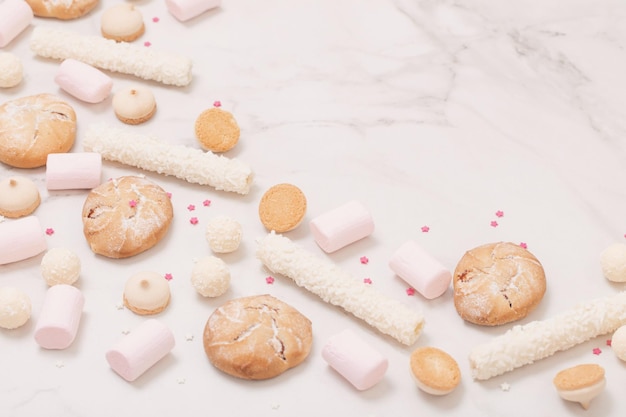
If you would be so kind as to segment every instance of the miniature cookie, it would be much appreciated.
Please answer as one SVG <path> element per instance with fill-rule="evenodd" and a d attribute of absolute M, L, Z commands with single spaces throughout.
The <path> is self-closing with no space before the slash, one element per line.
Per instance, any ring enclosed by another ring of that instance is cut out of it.
<path fill-rule="evenodd" d="M 42 276 L 49 286 L 64 284 L 70 285 L 76 282 L 79 277 L 81 269 L 81 263 L 79 258 L 75 253 L 68 249 L 64 248 L 52 248 L 43 256 L 40 267 Z"/>
<path fill-rule="evenodd" d="M 543 297 L 546 289 L 545 273 L 541 264 L 534 255 L 520 246 L 512 243 L 501 242 L 483 245 L 466 252 L 459 262 L 454 272 L 453 279 L 455 309 L 464 320 L 480 325 L 493 326 L 511 322 L 525 317 L 536 307 Z"/>
<path fill-rule="evenodd" d="M 626 282 L 626 244 L 620 243 L 614 243 L 608 247 L 601 253 L 600 258 L 601 268 L 606 279 L 613 282 Z"/>
<path fill-rule="evenodd" d="M 60 1 L 38 0 L 26 0 L 32 9 L 35 16 L 56 18 L 62 20 L 68 20 L 77 18 L 85 15 L 95 8 L 99 0 L 70 0 Z"/>
<path fill-rule="evenodd" d="M 0 106 L 0 125 L 4 127 L 0 132 L 0 161 L 14 167 L 23 168 L 34 168 L 46 165 L 47 155 L 51 153 L 61 153 L 69 151 L 74 143 L 76 135 L 76 115 L 72 107 L 64 101 L 50 94 L 39 94 L 9 101 Z"/>
<path fill-rule="evenodd" d="M 19 218 L 31 214 L 40 205 L 40 195 L 38 189 L 32 180 L 26 177 L 14 176 L 0 181 L 0 216 L 11 218 Z"/>
<path fill-rule="evenodd" d="M 198 261 L 192 269 L 191 280 L 192 285 L 201 296 L 208 297 L 217 297 L 224 294 L 229 288 L 231 276 L 228 268 L 225 262 L 219 258 L 212 256 L 207 256 Z"/>
<path fill-rule="evenodd" d="M 111 39 L 120 42 L 132 42 L 141 36 L 145 30 L 142 13 L 131 4 L 127 3 L 120 3 L 106 9 L 101 16 L 101 33 L 104 38 Z"/>
<path fill-rule="evenodd" d="M 585 410 L 589 408 L 591 400 L 601 393 L 606 384 L 604 368 L 596 364 L 583 364 L 560 371 L 553 379 L 553 383 L 556 388 L 559 395 L 565 400 L 580 403 Z"/>
<path fill-rule="evenodd" d="M 159 313 L 165 309 L 169 304 L 170 300 L 170 290 L 168 281 L 163 276 L 153 272 L 140 272 L 130 277 L 127 281 L 124 290 L 123 300 L 125 306 L 135 313 L 141 315 L 150 315 Z"/>
<path fill-rule="evenodd" d="M 614 332 L 611 341 L 611 347 L 616 356 L 622 361 L 626 361 L 626 325 L 623 325 Z"/>
<path fill-rule="evenodd" d="M 91 248 L 95 253 L 112 258 L 124 258 L 136 255 L 154 246 L 165 236 L 173 217 L 173 209 L 170 199 L 165 191 L 158 185 L 144 178 L 131 176 L 126 176 L 108 181 L 91 190 L 87 197 L 82 210 L 83 232 Z"/>
<path fill-rule="evenodd" d="M 148 88 L 140 86 L 132 86 L 116 92 L 113 97 L 112 104 L 115 114 L 119 120 L 124 123 L 134 125 L 143 123 L 150 119 L 156 112 L 156 103 L 154 95 Z"/>
<path fill-rule="evenodd" d="M 209 220 L 206 230 L 206 238 L 212 251 L 216 253 L 229 253 L 237 250 L 242 238 L 242 226 L 235 220 L 226 216 L 219 216 Z"/>
<path fill-rule="evenodd" d="M 312 343 L 312 329 L 310 320 L 289 305 L 269 295 L 261 295 L 233 299 L 215 310 L 206 323 L 203 339 L 205 351 L 211 363 L 220 370 L 228 374 L 242 379 L 257 380 L 272 378 L 301 363 L 309 354 Z"/>
<path fill-rule="evenodd" d="M 5 52 L 0 52 L 0 88 L 8 88 L 16 86 L 22 81 L 23 75 L 23 66 L 19 57 L 11 53 Z"/>
<path fill-rule="evenodd" d="M 306 213 L 307 203 L 304 193 L 297 187 L 291 184 L 283 183 L 274 186 L 267 190 L 260 200 L 258 211 L 261 222 L 269 231 L 274 231 L 278 233 L 286 232 L 295 229 L 302 221 Z"/>
<path fill-rule="evenodd" d="M 32 308 L 30 298 L 20 289 L 12 287 L 0 287 L 0 327 L 6 329 L 15 329 L 25 324 L 30 318 Z"/>
<path fill-rule="evenodd" d="M 445 395 L 450 393 L 460 384 L 461 374 L 458 364 L 449 354 L 437 348 L 431 347 L 421 347 L 413 351 L 410 358 L 410 368 L 418 386 L 423 391 L 433 395 Z"/>
<path fill-rule="evenodd" d="M 231 149 L 237 144 L 240 134 L 240 129 L 232 114 L 217 107 L 214 107 L 202 112 L 195 121 L 195 133 L 198 141 L 203 149 L 218 153 L 227 151 Z"/>

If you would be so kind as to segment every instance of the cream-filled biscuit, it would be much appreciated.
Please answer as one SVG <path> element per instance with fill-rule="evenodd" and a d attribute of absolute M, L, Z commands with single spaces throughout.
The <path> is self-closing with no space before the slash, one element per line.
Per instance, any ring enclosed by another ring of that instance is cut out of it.
<path fill-rule="evenodd" d="M 123 300 L 125 306 L 136 314 L 145 315 L 150 315 L 159 313 L 165 309 L 169 304 L 171 295 L 168 281 L 161 275 L 155 272 L 147 271 L 143 271 L 135 274 L 128 279 L 124 288 Z"/>
<path fill-rule="evenodd" d="M 119 3 L 108 8 L 101 14 L 101 33 L 103 37 L 120 42 L 132 42 L 141 36 L 145 30 L 142 12 L 132 4 L 128 3 Z"/>
<path fill-rule="evenodd" d="M 143 123 L 150 119 L 155 113 L 157 108 L 155 98 L 150 89 L 137 85 L 118 90 L 113 97 L 112 104 L 116 117 L 124 123 L 134 125 Z"/>

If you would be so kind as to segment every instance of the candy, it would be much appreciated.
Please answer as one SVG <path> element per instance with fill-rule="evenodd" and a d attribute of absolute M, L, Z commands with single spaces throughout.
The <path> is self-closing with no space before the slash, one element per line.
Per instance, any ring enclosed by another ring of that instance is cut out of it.
<path fill-rule="evenodd" d="M 34 334 L 34 338 L 39 345 L 46 349 L 64 349 L 70 346 L 76 337 L 84 304 L 84 297 L 81 291 L 72 285 L 64 284 L 60 284 L 49 287 L 47 291 Z"/>
<path fill-rule="evenodd" d="M 5 0 L 0 3 L 0 48 L 7 45 L 25 29 L 30 25 L 34 17 L 31 7 L 23 0 Z"/>
<path fill-rule="evenodd" d="M 101 179 L 102 159 L 100 153 L 83 152 L 85 153 L 65 153 L 49 154 L 47 158 L 46 169 L 46 185 L 48 190 L 87 189 L 92 189 L 101 184 Z"/>
<path fill-rule="evenodd" d="M 23 260 L 37 255 L 47 249 L 47 245 L 41 224 L 36 216 L 28 216 L 19 219 L 0 223 L 0 265 L 6 264 Z"/>
<path fill-rule="evenodd" d="M 106 99 L 110 94 L 113 84 L 111 78 L 99 70 L 92 66 L 73 59 L 65 59 L 61 64 L 55 77 L 55 83 L 68 93 L 79 99 L 88 103 L 98 103 Z"/>
<path fill-rule="evenodd" d="M 374 231 L 374 225 L 373 220 L 370 214 L 363 205 L 355 201 L 351 201 L 326 213 L 319 215 L 310 222 L 309 226 L 316 242 L 325 252 L 331 253 L 368 236 Z"/>

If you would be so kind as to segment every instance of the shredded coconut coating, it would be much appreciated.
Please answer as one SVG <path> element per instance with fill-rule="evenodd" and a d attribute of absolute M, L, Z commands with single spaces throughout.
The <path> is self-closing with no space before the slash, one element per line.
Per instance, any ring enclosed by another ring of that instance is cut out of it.
<path fill-rule="evenodd" d="M 477 380 L 485 380 L 550 356 L 559 351 L 565 350 L 598 336 L 612 332 L 626 323 L 626 291 L 613 296 L 597 299 L 582 303 L 570 310 L 543 321 L 534 321 L 524 325 L 515 326 L 502 335 L 495 338 L 489 342 L 475 347 L 470 351 L 469 359 L 472 377 Z"/>
<path fill-rule="evenodd" d="M 30 42 L 30 47 L 33 52 L 42 57 L 62 60 L 70 58 L 83 62 L 98 68 L 121 73 L 133 75 L 143 79 L 156 81 L 167 85 L 184 86 L 190 84 L 192 77 L 192 60 L 186 57 L 124 42 L 118 42 L 98 36 L 84 36 L 74 32 L 47 28 L 35 26 Z"/>
<path fill-rule="evenodd" d="M 83 139 L 83 144 L 85 151 L 100 153 L 103 159 L 117 162 L 166 175 L 171 175 L 191 183 L 211 186 L 218 190 L 247 194 L 250 190 L 253 175 L 251 169 L 238 159 L 217 155 L 211 152 L 185 146 L 168 144 L 156 138 L 118 129 L 105 125 L 98 124 L 89 127 Z"/>
<path fill-rule="evenodd" d="M 348 312 L 361 319 L 384 334 L 388 335 L 406 345 L 411 345 L 416 342 L 424 325 L 423 313 L 412 310 L 397 300 L 388 297 L 360 282 L 331 262 L 316 256 L 299 247 L 286 237 L 272 232 L 259 241 L 256 256 L 272 272 L 281 274 L 290 278 L 299 286 L 303 287 L 318 296 L 327 303 L 341 307 Z"/>

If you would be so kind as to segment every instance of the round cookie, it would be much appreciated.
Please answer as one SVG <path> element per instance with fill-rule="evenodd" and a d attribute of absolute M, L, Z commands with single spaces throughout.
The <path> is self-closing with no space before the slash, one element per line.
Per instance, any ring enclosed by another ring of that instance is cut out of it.
<path fill-rule="evenodd" d="M 225 152 L 231 149 L 237 144 L 240 134 L 240 129 L 232 114 L 217 107 L 213 107 L 202 112 L 195 121 L 195 135 L 202 148 L 214 152 Z"/>
<path fill-rule="evenodd" d="M 156 103 L 154 95 L 148 88 L 140 86 L 132 86 L 119 91 L 115 93 L 112 100 L 112 104 L 116 117 L 124 123 L 134 125 L 143 123 L 152 118 L 156 111 Z"/>
<path fill-rule="evenodd" d="M 580 403 L 585 410 L 589 408 L 591 400 L 601 393 L 606 384 L 605 371 L 600 365 L 594 364 L 582 364 L 561 371 L 553 378 L 553 383 L 559 395 L 565 400 Z"/>
<path fill-rule="evenodd" d="M 119 3 L 108 8 L 101 14 L 101 33 L 104 38 L 111 39 L 120 42 L 132 42 L 141 36 L 145 31 L 142 13 L 130 3 Z"/>
<path fill-rule="evenodd" d="M 9 329 L 15 329 L 25 324 L 30 318 L 32 308 L 30 298 L 20 289 L 12 287 L 0 287 L 0 328 Z"/>
<path fill-rule="evenodd" d="M 93 252 L 111 258 L 124 258 L 136 255 L 149 249 L 155 245 L 165 236 L 173 217 L 173 209 L 170 199 L 165 191 L 158 185 L 142 177 L 127 176 L 110 180 L 91 190 L 87 196 L 82 210 L 83 232 Z"/>
<path fill-rule="evenodd" d="M 238 249 L 242 238 L 242 226 L 235 220 L 226 216 L 219 216 L 209 220 L 206 229 L 205 237 L 212 251 L 216 253 L 229 253 Z"/>
<path fill-rule="evenodd" d="M 162 312 L 169 304 L 171 296 L 168 281 L 162 276 L 154 272 L 145 271 L 135 274 L 128 279 L 125 285 L 123 299 L 124 305 L 133 312 L 140 315 L 152 315 Z"/>
<path fill-rule="evenodd" d="M 419 388 L 424 391 L 432 395 L 445 395 L 450 393 L 460 384 L 461 374 L 458 364 L 454 358 L 447 353 L 437 348 L 431 347 L 421 347 L 413 351 L 410 357 L 410 365 L 411 371 Z"/>
<path fill-rule="evenodd" d="M 35 16 L 56 18 L 62 20 L 68 20 L 77 18 L 85 15 L 97 6 L 99 0 L 69 0 L 61 1 L 39 0 L 26 0 L 32 9 Z"/>
<path fill-rule="evenodd" d="M 21 61 L 18 56 L 8 52 L 0 52 L 0 88 L 10 88 L 18 85 L 22 81 L 23 75 L 23 66 Z"/>
<path fill-rule="evenodd" d="M 81 269 L 81 263 L 79 258 L 75 253 L 68 249 L 64 248 L 53 248 L 46 252 L 42 259 L 40 267 L 43 278 L 49 286 L 64 284 L 70 285 L 76 282 L 79 277 Z"/>
<path fill-rule="evenodd" d="M 14 176 L 0 181 L 0 216 L 11 218 L 17 218 L 29 215 L 40 205 L 40 195 L 38 189 L 32 180 L 26 177 Z"/>
<path fill-rule="evenodd" d="M 76 115 L 74 109 L 66 102 L 50 94 L 39 94 L 9 101 L 0 106 L 0 124 L 3 128 L 0 132 L 0 161 L 11 166 L 21 168 L 33 168 L 45 165 L 49 153 L 64 153 L 69 151 L 74 143 L 76 135 Z"/>
<path fill-rule="evenodd" d="M 267 190 L 260 200 L 259 207 L 259 216 L 262 223 L 268 230 L 280 233 L 286 232 L 295 229 L 302 221 L 306 212 L 307 204 L 306 198 L 303 192 L 297 187 L 291 184 L 283 183 L 274 186 Z"/>
<path fill-rule="evenodd" d="M 466 321 L 480 325 L 493 326 L 508 323 L 526 317 L 540 302 L 546 292 L 546 281 L 543 267 L 536 257 L 527 250 L 516 244 L 505 242 L 498 242 L 480 246 L 466 252 L 457 265 L 453 277 L 455 307 L 459 315 Z"/>
<path fill-rule="evenodd" d="M 230 300 L 213 312 L 206 324 L 203 337 L 205 351 L 211 363 L 220 370 L 228 374 L 242 379 L 257 380 L 272 378 L 299 364 L 308 356 L 312 343 L 312 329 L 310 320 L 289 305 L 269 295 L 259 295 Z"/>
<path fill-rule="evenodd" d="M 191 281 L 192 285 L 199 294 L 205 297 L 217 297 L 223 295 L 229 288 L 231 276 L 228 267 L 224 261 L 219 258 L 212 256 L 207 256 L 198 261 L 193 267 L 191 275 Z"/>

